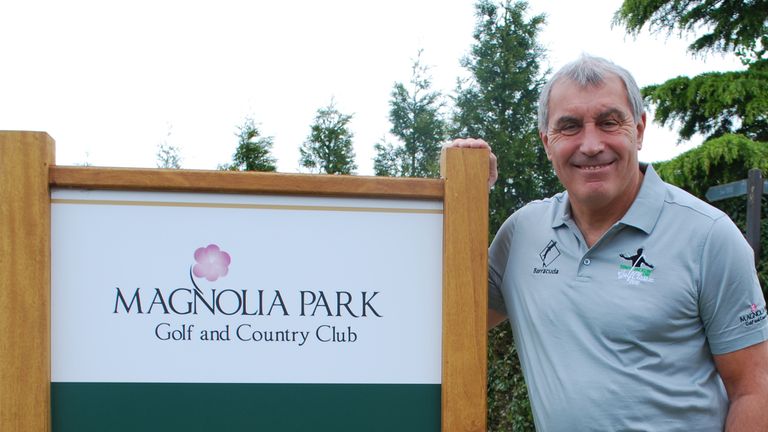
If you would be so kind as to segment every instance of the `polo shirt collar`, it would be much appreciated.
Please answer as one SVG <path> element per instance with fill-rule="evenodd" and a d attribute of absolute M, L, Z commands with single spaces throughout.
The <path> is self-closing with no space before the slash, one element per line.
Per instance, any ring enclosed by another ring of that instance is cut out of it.
<path fill-rule="evenodd" d="M 644 172 L 644 176 L 639 193 L 627 213 L 620 219 L 619 224 L 632 226 L 647 233 L 651 232 L 659 217 L 663 206 L 666 190 L 663 182 L 650 164 L 640 164 L 640 170 Z M 559 194 L 554 198 L 557 202 L 552 222 L 552 228 L 557 228 L 566 224 L 566 222 L 572 219 L 567 190 L 564 194 Z"/>
<path fill-rule="evenodd" d="M 643 231 L 647 234 L 650 234 L 658 219 L 662 210 L 666 196 L 666 188 L 664 183 L 656 173 L 651 164 L 641 164 L 640 169 L 645 173 L 639 193 L 629 210 L 618 223 L 635 227 Z"/>

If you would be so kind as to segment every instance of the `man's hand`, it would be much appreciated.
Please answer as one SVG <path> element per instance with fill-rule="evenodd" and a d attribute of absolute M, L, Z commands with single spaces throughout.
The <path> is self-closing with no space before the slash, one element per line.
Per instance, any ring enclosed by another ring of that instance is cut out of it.
<path fill-rule="evenodd" d="M 462 139 L 456 139 L 444 146 L 445 148 L 449 147 L 470 148 L 486 148 L 491 150 L 490 145 L 482 139 L 468 138 L 464 138 Z M 489 190 L 494 184 L 498 177 L 497 160 L 496 156 L 491 151 L 489 162 L 489 173 L 488 184 Z"/>

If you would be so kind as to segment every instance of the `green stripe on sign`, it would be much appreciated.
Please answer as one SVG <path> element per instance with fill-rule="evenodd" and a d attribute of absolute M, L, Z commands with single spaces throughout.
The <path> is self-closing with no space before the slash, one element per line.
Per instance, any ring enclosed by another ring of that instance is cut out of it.
<path fill-rule="evenodd" d="M 207 384 L 185 383 L 51 383 L 52 432 L 126 432 L 179 431 L 190 432 L 203 431 L 229 432 L 248 431 L 279 432 L 330 431 L 337 432 L 384 431 L 413 432 L 440 431 L 441 388 L 439 384 Z"/>

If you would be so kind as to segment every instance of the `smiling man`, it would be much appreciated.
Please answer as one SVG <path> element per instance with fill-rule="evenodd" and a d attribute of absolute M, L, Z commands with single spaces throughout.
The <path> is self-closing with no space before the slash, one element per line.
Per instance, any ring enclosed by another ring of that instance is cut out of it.
<path fill-rule="evenodd" d="M 536 426 L 539 431 L 768 431 L 768 326 L 765 301 L 758 284 L 751 251 L 739 230 L 725 214 L 679 189 L 663 182 L 650 166 L 638 162 L 646 121 L 640 92 L 629 72 L 606 60 L 585 55 L 558 71 L 543 88 L 539 108 L 540 136 L 548 156 L 566 192 L 529 204 L 515 213 L 502 225 L 489 250 L 489 326 L 495 326 L 509 316 L 529 390 Z M 488 147 L 483 140 L 461 139 L 452 144 L 464 147 Z"/>

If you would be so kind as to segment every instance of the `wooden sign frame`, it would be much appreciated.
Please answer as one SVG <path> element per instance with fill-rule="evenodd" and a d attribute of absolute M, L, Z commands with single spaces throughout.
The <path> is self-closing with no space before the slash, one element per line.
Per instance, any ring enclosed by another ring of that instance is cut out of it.
<path fill-rule="evenodd" d="M 51 283 L 51 187 L 67 188 L 265 194 L 442 200 L 444 209 L 442 366 L 441 401 L 442 431 L 486 431 L 487 326 L 488 152 L 474 149 L 448 149 L 444 154 L 442 179 L 419 179 L 189 170 L 142 169 L 55 166 L 55 141 L 45 132 L 0 131 L 0 431 L 47 432 L 51 429 L 50 379 L 51 375 L 51 331 L 50 327 Z"/>

